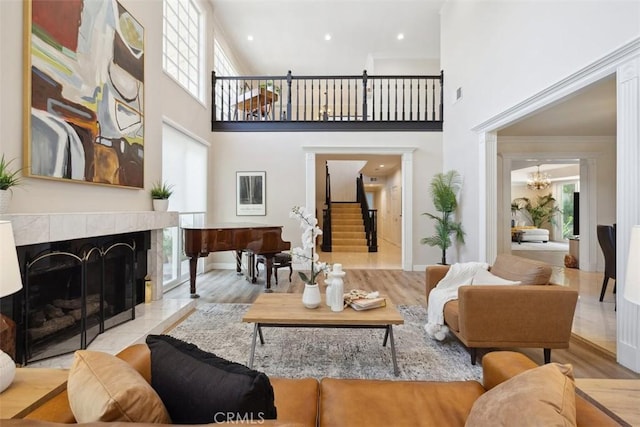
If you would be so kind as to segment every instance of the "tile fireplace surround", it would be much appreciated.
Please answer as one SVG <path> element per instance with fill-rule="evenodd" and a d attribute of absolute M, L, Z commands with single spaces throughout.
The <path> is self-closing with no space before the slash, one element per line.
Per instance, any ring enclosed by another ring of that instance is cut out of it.
<path fill-rule="evenodd" d="M 143 211 L 141 212 L 105 212 L 71 213 L 17 214 L 0 215 L 0 219 L 11 221 L 15 239 L 16 246 L 22 246 L 34 244 L 61 241 L 142 231 L 151 231 L 151 247 L 147 255 L 148 272 L 154 285 L 152 296 L 154 300 L 162 298 L 162 233 L 164 228 L 178 226 L 178 212 L 165 212 Z"/>

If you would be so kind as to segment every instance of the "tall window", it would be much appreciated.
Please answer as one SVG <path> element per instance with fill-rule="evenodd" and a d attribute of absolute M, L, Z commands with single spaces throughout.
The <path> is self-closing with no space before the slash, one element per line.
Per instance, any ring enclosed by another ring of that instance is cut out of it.
<path fill-rule="evenodd" d="M 217 76 L 223 76 L 227 77 L 232 76 L 238 76 L 238 73 L 230 60 L 222 48 L 217 38 L 214 42 L 214 70 Z M 216 96 L 219 96 L 216 100 L 216 114 L 217 120 L 229 120 L 231 115 L 235 112 L 227 110 L 223 111 L 222 106 L 225 105 L 235 105 L 236 93 L 243 88 L 229 87 L 223 87 L 223 91 L 216 91 Z"/>
<path fill-rule="evenodd" d="M 179 212 L 180 227 L 203 225 L 205 221 L 207 182 L 207 156 L 208 146 L 173 126 L 163 122 L 162 159 L 163 157 L 162 174 L 163 180 L 172 185 L 174 192 L 169 201 L 169 210 Z M 182 245 L 183 241 L 179 227 L 172 227 L 164 230 L 163 237 L 163 256 L 164 288 L 167 290 L 187 279 L 189 275 L 189 261 L 184 254 Z"/>
<path fill-rule="evenodd" d="M 194 0 L 164 0 L 163 17 L 163 70 L 172 77 L 196 98 L 201 101 L 203 100 L 202 82 L 203 44 L 203 25 L 202 12 L 197 6 Z"/>

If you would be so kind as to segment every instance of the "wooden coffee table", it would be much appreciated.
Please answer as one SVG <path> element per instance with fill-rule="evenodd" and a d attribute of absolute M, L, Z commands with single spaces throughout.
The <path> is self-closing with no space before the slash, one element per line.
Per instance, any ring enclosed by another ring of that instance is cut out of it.
<path fill-rule="evenodd" d="M 300 294 L 268 293 L 259 295 L 241 320 L 247 323 L 254 323 L 254 328 L 248 366 L 252 369 L 254 359 L 257 337 L 261 338 L 259 343 L 264 344 L 262 328 L 269 327 L 324 328 L 351 328 L 382 329 L 386 330 L 383 342 L 384 347 L 389 340 L 392 356 L 394 375 L 399 376 L 392 326 L 404 323 L 404 319 L 387 297 L 387 306 L 364 311 L 356 311 L 350 308 L 346 308 L 340 312 L 332 312 L 323 300 L 321 304 L 317 309 L 308 309 L 303 306 Z"/>

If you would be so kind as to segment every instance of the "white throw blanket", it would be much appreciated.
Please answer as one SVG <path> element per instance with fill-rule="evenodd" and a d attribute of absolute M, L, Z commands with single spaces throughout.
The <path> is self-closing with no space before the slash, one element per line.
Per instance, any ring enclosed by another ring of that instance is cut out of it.
<path fill-rule="evenodd" d="M 444 306 L 447 302 L 458 298 L 458 287 L 471 284 L 475 273 L 480 270 L 486 270 L 490 267 L 487 263 L 475 262 L 468 262 L 466 263 L 457 263 L 452 265 L 445 276 L 429 294 L 427 310 L 427 322 L 425 326 L 425 330 L 430 337 L 440 341 L 444 340 L 448 329 L 444 324 Z"/>

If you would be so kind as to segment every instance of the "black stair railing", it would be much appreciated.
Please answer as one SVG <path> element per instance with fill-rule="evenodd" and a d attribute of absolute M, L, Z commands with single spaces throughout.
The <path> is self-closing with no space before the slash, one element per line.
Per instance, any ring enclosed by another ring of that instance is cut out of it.
<path fill-rule="evenodd" d="M 438 75 L 368 75 L 365 69 L 361 75 L 325 76 L 294 76 L 290 70 L 285 76 L 218 76 L 212 72 L 212 131 L 251 131 L 262 130 L 285 131 L 368 130 L 422 130 L 441 131 L 443 120 L 443 72 Z"/>
<path fill-rule="evenodd" d="M 364 224 L 368 249 L 369 252 L 377 252 L 378 248 L 377 241 L 377 210 L 373 209 L 369 209 L 364 186 L 363 177 L 361 173 L 360 176 L 356 178 L 356 192 L 357 202 L 360 204 L 362 216 Z"/>
<path fill-rule="evenodd" d="M 331 187 L 330 176 L 329 172 L 328 163 L 325 163 L 326 174 L 325 183 L 326 192 L 325 199 L 325 203 L 328 208 L 323 209 L 323 234 L 322 243 L 321 247 L 323 252 L 332 252 L 332 235 L 331 212 Z"/>

